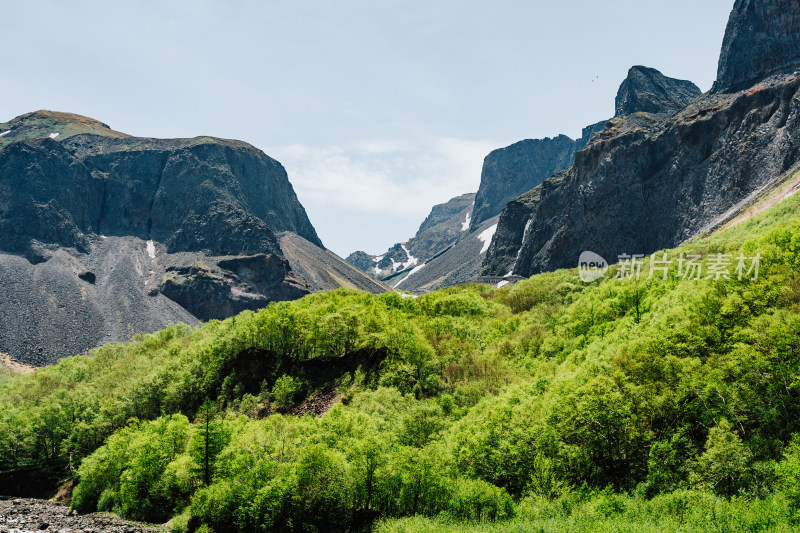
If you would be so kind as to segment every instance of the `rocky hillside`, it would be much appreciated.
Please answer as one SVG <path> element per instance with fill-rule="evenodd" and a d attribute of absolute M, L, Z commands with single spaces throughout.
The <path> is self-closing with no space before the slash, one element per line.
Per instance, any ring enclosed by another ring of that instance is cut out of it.
<path fill-rule="evenodd" d="M 575 153 L 588 145 L 593 134 L 603 129 L 607 121 L 602 121 L 583 128 L 581 138 L 574 140 L 564 134 L 553 138 L 523 140 L 492 152 L 485 158 L 481 175 L 481 182 L 476 197 L 469 231 L 474 231 L 487 220 L 500 214 L 507 202 L 538 185 L 552 175 L 573 165 Z"/>
<path fill-rule="evenodd" d="M 136 138 L 115 131 L 98 121 L 75 115 L 42 111 L 22 116 L 0 126 L 0 286 L 0 350 L 23 362 L 46 364 L 109 341 L 127 340 L 134 333 L 154 331 L 173 323 L 223 318 L 247 309 L 258 309 L 272 301 L 298 298 L 314 290 L 310 284 L 293 270 L 274 233 L 290 231 L 322 251 L 322 245 L 279 162 L 246 143 L 208 137 L 185 139 Z"/>
<path fill-rule="evenodd" d="M 321 248 L 293 232 L 283 232 L 278 235 L 280 246 L 293 271 L 305 280 L 313 291 L 334 290 L 340 288 L 360 290 L 376 294 L 387 291 L 388 287 L 370 276 L 366 276 L 363 272 L 332 252 Z"/>
<path fill-rule="evenodd" d="M 443 204 L 435 205 L 420 227 L 415 236 L 404 243 L 397 243 L 383 254 L 374 256 L 362 251 L 355 252 L 347 257 L 347 262 L 364 272 L 382 280 L 388 280 L 413 269 L 451 247 L 469 228 L 475 194 L 465 194 L 454 198 Z"/>
<path fill-rule="evenodd" d="M 481 224 L 476 230 L 465 232 L 457 242 L 425 262 L 421 262 L 413 268 L 385 281 L 393 288 L 418 294 L 426 293 L 442 288 L 461 284 L 476 281 L 480 273 L 483 260 L 488 249 L 497 226 L 498 217 L 494 217 Z"/>
<path fill-rule="evenodd" d="M 800 6 L 786 2 L 784 11 L 767 2 L 737 1 L 726 33 L 716 90 L 698 98 L 670 117 L 674 98 L 660 99 L 668 105 L 663 113 L 638 106 L 618 106 L 621 111 L 631 113 L 613 118 L 587 148 L 577 153 L 574 166 L 510 202 L 502 212 L 496 236 L 484 263 L 483 274 L 503 275 L 511 271 L 522 276 L 574 265 L 583 250 L 593 250 L 613 263 L 620 254 L 646 254 L 678 244 L 715 225 L 777 183 L 800 162 L 800 114 L 795 104 L 800 92 L 800 74 L 772 74 L 776 69 L 785 70 L 800 61 L 800 49 L 783 45 L 800 40 L 800 25 L 790 23 L 798 17 Z M 651 80 L 661 79 L 651 71 L 636 68 L 621 87 L 618 102 L 652 101 L 651 95 L 637 93 L 655 85 L 630 79 L 651 73 Z M 749 52 L 738 51 L 744 42 L 753 50 L 778 50 L 783 54 L 769 59 L 763 69 L 756 61 L 748 66 Z M 756 82 L 739 86 L 755 76 Z M 686 85 L 685 98 L 693 96 Z M 765 31 L 774 25 L 780 32 Z"/>
<path fill-rule="evenodd" d="M 489 230 L 493 236 L 497 225 L 497 218 L 503 207 L 512 205 L 515 197 L 541 183 L 550 176 L 573 165 L 576 153 L 589 145 L 594 137 L 604 131 L 609 121 L 603 121 L 583 128 L 581 139 L 575 140 L 563 135 L 551 139 L 525 140 L 492 152 L 484 160 L 480 189 L 475 196 L 475 205 L 466 219 L 462 211 L 448 221 L 447 238 L 426 243 L 423 253 L 418 252 L 417 245 L 426 238 L 425 230 L 437 220 L 436 213 L 441 212 L 449 216 L 463 205 L 453 203 L 470 195 L 465 195 L 441 206 L 436 206 L 416 237 L 407 243 L 397 245 L 381 256 L 375 257 L 358 251 L 347 258 L 349 262 L 366 272 L 372 272 L 391 286 L 415 292 L 423 292 L 470 281 L 498 278 L 500 284 L 518 278 L 507 272 L 500 273 L 493 271 L 482 272 L 481 265 L 486 257 L 488 244 L 481 239 Z M 664 117 L 674 114 L 700 95 L 700 90 L 690 82 L 668 78 L 656 70 L 643 67 L 634 67 L 620 89 L 616 104 L 618 116 L 646 112 L 648 117 Z M 521 237 L 515 235 L 517 247 Z M 458 221 L 464 221 L 459 232 Z"/>

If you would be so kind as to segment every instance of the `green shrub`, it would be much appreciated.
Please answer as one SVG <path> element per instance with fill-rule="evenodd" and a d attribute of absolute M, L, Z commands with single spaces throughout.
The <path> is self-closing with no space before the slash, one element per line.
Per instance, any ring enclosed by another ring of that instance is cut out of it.
<path fill-rule="evenodd" d="M 284 409 L 294 404 L 295 397 L 301 388 L 301 383 L 293 377 L 288 375 L 284 375 L 276 380 L 271 393 L 273 400 L 278 406 L 280 408 Z"/>

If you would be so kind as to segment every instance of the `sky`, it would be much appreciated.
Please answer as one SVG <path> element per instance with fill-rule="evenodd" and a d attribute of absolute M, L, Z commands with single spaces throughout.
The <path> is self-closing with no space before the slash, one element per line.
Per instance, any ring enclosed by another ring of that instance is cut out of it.
<path fill-rule="evenodd" d="M 77 113 L 95 118 L 131 135 L 168 138 L 207 135 L 245 140 L 280 161 L 325 246 L 342 256 L 359 249 L 375 254 L 412 237 L 433 205 L 478 189 L 483 158 L 492 150 L 525 139 L 565 134 L 575 138 L 585 126 L 613 116 L 615 92 L 633 64 L 653 67 L 672 77 L 691 80 L 706 92 L 714 82 L 723 33 L 734 0 L 549 0 L 423 0 L 139 1 L 135 2 L 3 0 L 0 4 L 3 49 L 0 55 L 0 123 L 38 108 Z"/>

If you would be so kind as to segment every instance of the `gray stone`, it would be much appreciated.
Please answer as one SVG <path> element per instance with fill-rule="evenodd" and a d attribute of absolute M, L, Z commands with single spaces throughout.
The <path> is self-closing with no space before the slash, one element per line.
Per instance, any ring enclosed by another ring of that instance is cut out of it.
<path fill-rule="evenodd" d="M 630 69 L 627 77 L 620 87 L 615 101 L 616 117 L 642 112 L 665 118 L 669 117 L 683 109 L 693 100 L 701 95 L 701 91 L 693 82 L 670 78 L 665 76 L 656 69 L 640 66 L 635 66 Z"/>
<path fill-rule="evenodd" d="M 800 4 L 795 0 L 736 0 L 725 32 L 714 91 L 736 90 L 746 85 L 751 85 L 770 75 L 793 71 L 800 68 Z"/>
<path fill-rule="evenodd" d="M 550 176 L 571 166 L 574 160 L 576 149 L 576 142 L 563 134 L 558 137 L 532 140 L 524 140 L 501 149 L 496 150 L 487 155 L 483 164 L 480 187 L 476 195 L 472 217 L 470 231 L 474 231 L 485 221 L 499 214 L 507 202 L 538 185 Z"/>

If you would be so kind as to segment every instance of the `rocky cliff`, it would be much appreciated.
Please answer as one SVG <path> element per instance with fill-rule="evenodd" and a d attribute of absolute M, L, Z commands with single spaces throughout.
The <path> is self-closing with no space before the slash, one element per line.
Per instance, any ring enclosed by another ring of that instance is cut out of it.
<path fill-rule="evenodd" d="M 452 199 L 447 203 L 435 206 L 414 237 L 405 243 L 398 243 L 381 256 L 373 256 L 361 251 L 351 254 L 346 260 L 359 269 L 376 277 L 392 287 L 419 293 L 476 280 L 481 272 L 481 268 L 489 243 L 496 227 L 499 213 L 509 198 L 538 184 L 555 172 L 571 166 L 576 152 L 587 146 L 597 134 L 603 131 L 608 121 L 602 121 L 583 128 L 581 138 L 573 140 L 563 134 L 554 139 L 526 140 L 492 152 L 485 158 L 480 188 L 477 194 L 466 194 Z M 481 209 L 476 216 L 480 204 Z"/>
<path fill-rule="evenodd" d="M 508 201 L 536 186 L 552 175 L 571 166 L 573 162 L 576 149 L 576 141 L 564 135 L 558 137 L 532 140 L 524 140 L 490 153 L 484 160 L 481 176 L 481 181 L 476 197 L 469 230 L 473 231 L 485 221 L 499 214 Z"/>
<path fill-rule="evenodd" d="M 595 251 L 613 263 L 620 254 L 647 253 L 676 245 L 721 222 L 777 183 L 800 162 L 800 112 L 795 104 L 800 96 L 800 74 L 777 74 L 800 64 L 800 3 L 738 0 L 734 7 L 724 40 L 715 91 L 697 98 L 673 115 L 674 107 L 693 97 L 694 90 L 687 84 L 668 83 L 679 95 L 660 98 L 661 106 L 627 105 L 634 102 L 652 101 L 653 83 L 641 83 L 641 76 L 661 79 L 649 69 L 634 68 L 619 90 L 618 114 L 588 146 L 576 154 L 575 165 L 508 203 L 502 212 L 495 237 L 484 262 L 484 275 L 516 274 L 526 276 L 546 270 L 574 266 L 581 251 Z"/>
<path fill-rule="evenodd" d="M 800 68 L 800 8 L 796 0 L 736 0 L 726 31 L 719 61 L 717 81 L 714 87 L 714 91 L 736 90 L 752 84 L 772 74 L 795 71 Z"/>
<path fill-rule="evenodd" d="M 280 163 L 246 143 L 208 137 L 188 139 L 153 139 L 132 137 L 113 130 L 101 122 L 76 115 L 43 111 L 25 115 L 0 125 L 0 327 L 0 350 L 24 362 L 43 365 L 109 341 L 125 340 L 136 332 L 157 330 L 171 323 L 224 318 L 245 309 L 259 309 L 271 301 L 297 298 L 315 289 L 294 270 L 275 233 L 291 232 L 321 252 L 325 252 Z M 381 290 L 362 275 L 364 286 Z"/>
<path fill-rule="evenodd" d="M 773 184 L 800 162 L 800 113 L 795 104 L 800 94 L 800 76 L 788 75 L 769 78 L 747 89 L 726 94 L 714 93 L 703 96 L 666 121 L 645 112 L 614 118 L 587 148 L 577 153 L 575 165 L 509 203 L 501 215 L 495 238 L 484 263 L 484 275 L 504 275 L 510 272 L 524 276 L 543 271 L 574 266 L 583 250 L 595 251 L 613 263 L 619 254 L 646 253 L 674 246 L 708 228 Z"/>
<path fill-rule="evenodd" d="M 582 135 L 580 139 L 576 140 L 576 152 L 581 150 L 590 144 L 594 135 L 604 130 L 608 120 L 604 120 L 597 123 L 587 126 L 582 129 Z"/>

